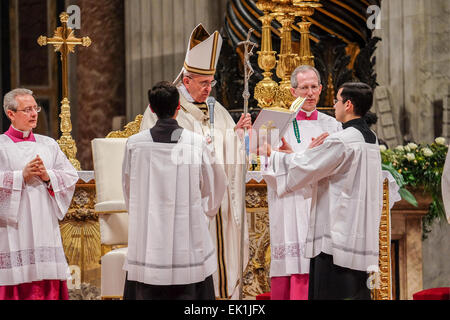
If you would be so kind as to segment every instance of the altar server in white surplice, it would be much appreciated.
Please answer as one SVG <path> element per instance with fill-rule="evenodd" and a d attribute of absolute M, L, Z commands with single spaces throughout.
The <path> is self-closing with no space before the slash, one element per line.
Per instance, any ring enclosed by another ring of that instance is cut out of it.
<path fill-rule="evenodd" d="M 217 299 L 237 298 L 239 293 L 239 280 L 240 234 L 242 222 L 244 226 L 245 232 L 244 249 L 244 270 L 248 260 L 248 234 L 246 221 L 240 221 L 243 203 L 242 195 L 244 186 L 243 179 L 243 167 L 246 161 L 242 151 L 243 146 L 237 132 L 251 128 L 251 118 L 249 114 L 241 116 L 240 121 L 236 124 L 226 109 L 218 101 L 213 101 L 211 105 L 206 102 L 215 83 L 214 76 L 221 49 L 222 38 L 217 30 L 210 35 L 200 23 L 192 32 L 189 41 L 183 68 L 178 77 L 174 82 L 180 94 L 180 109 L 176 119 L 181 127 L 213 140 L 216 161 L 224 165 L 228 181 L 228 186 L 217 216 L 210 222 L 210 231 L 216 247 L 218 259 L 218 271 L 213 275 Z M 158 120 L 148 107 L 144 114 L 140 130 L 145 130 L 152 127 Z"/>
<path fill-rule="evenodd" d="M 268 187 L 268 200 L 270 224 L 271 260 L 270 276 L 271 280 L 271 300 L 308 300 L 309 259 L 304 257 L 306 237 L 308 226 L 308 222 L 311 205 L 311 187 L 306 187 L 280 197 L 276 194 L 276 185 L 272 183 L 273 179 L 273 172 L 262 172 Z M 312 139 L 325 132 L 332 133 L 342 130 L 342 125 L 332 117 L 317 111 L 316 106 L 319 101 L 322 88 L 319 72 L 312 66 L 304 65 L 296 68 L 291 75 L 291 93 L 296 97 L 300 96 L 306 99 L 296 118 L 286 131 L 285 138 L 295 152 L 302 152 L 307 149 Z"/>
<path fill-rule="evenodd" d="M 226 178 L 223 165 L 216 163 L 212 153 L 212 146 L 208 146 L 206 139 L 202 136 L 180 127 L 175 119 L 180 108 L 178 91 L 175 86 L 168 82 L 160 82 L 153 87 L 149 94 L 150 108 L 158 117 L 156 125 L 129 138 L 126 147 L 123 165 L 123 184 L 124 196 L 129 215 L 129 226 L 128 253 L 124 269 L 128 270 L 123 299 L 166 299 L 215 300 L 213 275 L 217 268 L 217 260 L 216 251 L 208 227 L 209 220 L 214 218 L 222 201 L 226 187 Z"/>
<path fill-rule="evenodd" d="M 328 136 L 324 133 L 312 142 L 309 149 L 302 153 L 292 153 L 291 147 L 285 142 L 280 150 L 285 152 L 270 152 L 270 146 L 267 151 L 270 155 L 270 163 L 273 169 L 278 196 L 283 196 L 301 189 L 310 184 L 316 184 L 312 192 L 312 204 L 306 241 L 305 254 L 310 259 L 309 299 L 370 299 L 370 291 L 367 285 L 368 272 L 378 267 L 379 251 L 378 247 L 379 231 L 379 224 L 382 208 L 382 181 L 380 153 L 376 135 L 369 128 L 362 118 L 371 107 L 373 97 L 371 87 L 362 83 L 346 83 L 339 89 L 335 103 L 336 119 L 343 123 L 343 130 Z"/>
<path fill-rule="evenodd" d="M 37 125 L 38 112 L 42 109 L 36 104 L 32 91 L 25 89 L 15 89 L 4 96 L 4 110 L 12 124 L 5 134 L 0 135 L 0 300 L 12 299 L 16 300 L 31 299 L 49 300 L 68 299 L 67 281 L 68 275 L 68 266 L 63 249 L 58 221 L 63 219 L 70 205 L 78 177 L 77 172 L 60 149 L 56 141 L 51 138 L 33 133 L 32 129 Z"/>

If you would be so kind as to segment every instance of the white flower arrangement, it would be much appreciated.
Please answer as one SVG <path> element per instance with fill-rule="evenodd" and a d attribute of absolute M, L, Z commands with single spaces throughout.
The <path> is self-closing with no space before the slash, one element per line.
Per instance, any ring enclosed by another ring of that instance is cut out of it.
<path fill-rule="evenodd" d="M 435 143 L 441 145 L 445 145 L 446 141 L 447 140 L 443 137 L 438 137 L 435 139 Z"/>
<path fill-rule="evenodd" d="M 405 156 L 408 161 L 412 161 L 415 160 L 415 155 L 412 153 L 407 153 L 406 156 Z"/>
<path fill-rule="evenodd" d="M 427 148 L 423 148 L 422 150 L 422 154 L 423 153 L 425 157 L 430 157 L 434 154 L 431 149 Z"/>
<path fill-rule="evenodd" d="M 417 144 L 413 143 L 408 143 L 407 146 L 410 150 L 414 150 L 417 149 L 418 145 L 417 147 Z"/>

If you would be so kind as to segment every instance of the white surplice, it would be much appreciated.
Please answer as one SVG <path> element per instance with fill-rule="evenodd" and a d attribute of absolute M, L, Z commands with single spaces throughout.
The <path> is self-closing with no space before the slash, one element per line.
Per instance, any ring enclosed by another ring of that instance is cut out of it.
<path fill-rule="evenodd" d="M 36 142 L 26 142 L 14 143 L 7 135 L 0 135 L 0 285 L 13 285 L 42 280 L 66 280 L 68 276 L 68 267 L 63 249 L 58 220 L 63 219 L 70 205 L 78 177 L 77 172 L 60 149 L 56 141 L 48 137 L 35 134 Z M 47 170 L 54 193 L 54 198 L 49 194 L 46 184 L 38 178 L 34 178 L 25 185 L 22 169 L 38 155 L 42 159 Z"/>
<path fill-rule="evenodd" d="M 219 214 L 210 222 L 210 230 L 218 255 L 218 271 L 213 274 L 216 296 L 222 298 L 237 298 L 238 294 L 240 270 L 239 266 L 241 229 L 241 216 L 243 204 L 243 166 L 246 161 L 242 151 L 242 144 L 234 131 L 235 123 L 229 113 L 220 103 L 216 101 L 214 111 L 215 125 L 213 137 L 216 161 L 224 165 L 225 170 L 228 181 L 228 186 L 220 208 Z M 184 86 L 179 86 L 181 108 L 176 119 L 181 127 L 206 137 L 211 135 L 209 118 L 195 104 Z M 140 130 L 144 130 L 153 127 L 157 120 L 156 115 L 151 112 L 150 108 L 146 108 Z M 244 245 L 244 270 L 248 260 L 248 231 L 246 218 L 243 223 L 245 228 Z"/>
<path fill-rule="evenodd" d="M 294 274 L 305 274 L 309 273 L 309 259 L 304 257 L 306 237 L 308 228 L 309 213 L 311 208 L 311 204 L 312 190 L 310 186 L 306 186 L 302 189 L 280 196 L 277 195 L 273 170 L 267 170 L 262 174 L 267 184 L 269 215 L 271 255 L 270 277 L 288 276 Z M 325 132 L 332 133 L 342 130 L 342 125 L 332 117 L 322 113 L 318 112 L 317 120 L 297 120 L 299 130 L 300 144 L 296 137 L 293 124 L 290 125 L 285 134 L 285 139 L 291 146 L 295 152 L 304 152 L 314 138 Z"/>
<path fill-rule="evenodd" d="M 312 193 L 312 202 L 305 251 L 305 257 L 312 258 L 323 252 L 333 256 L 333 263 L 339 266 L 362 271 L 378 266 L 379 250 L 378 246 L 379 234 L 379 225 L 382 209 L 382 182 L 380 153 L 378 144 L 370 144 L 366 143 L 362 134 L 356 128 L 350 127 L 344 130 L 331 135 L 319 146 L 301 153 L 288 154 L 277 152 L 272 152 L 270 161 L 275 173 L 275 181 L 278 195 L 282 196 L 303 188 L 309 184 L 317 183 Z"/>
<path fill-rule="evenodd" d="M 226 179 L 222 164 L 216 164 L 204 137 L 184 129 L 178 143 L 154 143 L 149 129 L 129 138 L 126 147 L 123 165 L 123 183 L 124 197 L 129 216 L 129 226 L 128 253 L 124 268 L 128 273 L 128 280 L 154 285 L 169 285 L 200 283 L 217 270 L 217 256 L 208 228 L 208 217 L 212 218 L 216 215 L 226 189 Z"/>

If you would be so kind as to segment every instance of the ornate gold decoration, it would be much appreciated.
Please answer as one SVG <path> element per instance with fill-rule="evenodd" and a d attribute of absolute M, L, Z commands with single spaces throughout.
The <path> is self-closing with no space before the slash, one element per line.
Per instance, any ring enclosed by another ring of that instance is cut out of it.
<path fill-rule="evenodd" d="M 70 116 L 70 103 L 68 99 L 68 54 L 73 53 L 76 46 L 81 45 L 87 47 L 91 46 L 91 41 L 89 37 L 84 37 L 80 39 L 74 36 L 74 31 L 66 25 L 70 16 L 65 12 L 60 14 L 60 19 L 62 26 L 57 28 L 54 32 L 54 38 L 48 38 L 45 36 L 40 36 L 37 41 L 40 46 L 45 46 L 49 44 L 53 45 L 55 48 L 55 52 L 60 52 L 62 64 L 62 95 L 63 97 L 60 117 L 61 119 L 61 127 L 62 137 L 58 142 L 62 150 L 77 170 L 81 170 L 80 164 L 76 157 L 77 148 L 75 142 L 71 136 L 72 126 Z"/>
<path fill-rule="evenodd" d="M 296 16 L 302 17 L 302 21 L 298 23 L 299 28 L 301 36 L 299 51 L 299 65 L 309 65 L 314 66 L 314 57 L 311 53 L 310 44 L 310 34 L 309 30 L 312 23 L 307 21 L 307 17 L 311 17 L 314 13 L 315 9 L 322 6 L 319 2 L 319 0 L 306 1 L 302 0 L 293 0 L 293 4 L 296 8 L 295 12 Z"/>
<path fill-rule="evenodd" d="M 292 25 L 295 18 L 293 9 L 290 5 L 291 1 L 283 1 L 277 0 L 281 3 L 277 6 L 276 6 L 272 14 L 280 23 L 282 27 L 279 29 L 281 34 L 281 41 L 279 57 L 276 71 L 278 77 L 282 79 L 279 85 L 276 97 L 276 104 L 281 107 L 288 109 L 295 98 L 292 95 L 290 91 L 291 86 L 290 83 L 290 77 L 298 62 L 298 56 L 292 52 Z"/>
<path fill-rule="evenodd" d="M 125 124 L 124 130 L 120 131 L 114 131 L 110 133 L 105 137 L 108 138 L 127 138 L 135 134 L 139 133 L 140 127 L 143 117 L 143 115 L 137 115 L 137 116 L 134 121 L 131 122 L 126 125 Z"/>
<path fill-rule="evenodd" d="M 333 79 L 331 71 L 328 75 L 327 88 L 326 92 L 325 105 L 332 106 L 334 105 L 335 89 L 333 83 Z"/>
<path fill-rule="evenodd" d="M 248 213 L 248 220 L 255 220 L 255 228 L 251 231 L 249 231 L 249 239 L 250 243 L 249 250 L 249 262 L 244 274 L 244 297 L 254 297 L 260 294 L 270 291 L 270 234 L 268 208 L 260 212 Z"/>
<path fill-rule="evenodd" d="M 244 297 L 254 297 L 262 293 L 270 291 L 270 234 L 267 195 L 267 187 L 264 181 L 257 183 L 252 179 L 246 186 L 246 197 L 247 217 L 249 233 L 249 262 L 244 273 L 244 285 L 243 289 Z"/>
<path fill-rule="evenodd" d="M 272 74 L 271 70 L 276 67 L 276 51 L 272 51 L 271 24 L 273 18 L 268 12 L 273 9 L 274 3 L 268 0 L 267 0 L 257 2 L 257 7 L 264 12 L 264 15 L 258 18 L 262 23 L 261 51 L 258 51 L 258 66 L 264 71 L 263 73 L 264 79 L 259 82 L 255 87 L 254 96 L 258 102 L 258 106 L 262 108 L 267 108 L 273 106 L 278 85 L 272 78 Z"/>
<path fill-rule="evenodd" d="M 353 70 L 356 59 L 361 51 L 358 44 L 353 42 L 351 43 L 349 43 L 346 47 L 346 53 L 349 57 L 350 55 L 350 61 L 347 67 L 349 70 Z"/>
<path fill-rule="evenodd" d="M 246 194 L 246 204 L 248 209 L 262 208 L 266 208 L 268 207 L 267 198 L 267 192 L 266 188 L 255 188 L 252 184 L 248 184 L 248 186 Z"/>
<path fill-rule="evenodd" d="M 77 149 L 76 144 L 71 135 L 72 128 L 70 108 L 70 101 L 65 97 L 62 101 L 60 117 L 61 118 L 60 129 L 63 135 L 57 141 L 61 149 L 67 157 L 72 164 L 76 170 L 81 171 L 81 167 L 80 162 L 76 158 Z"/>
<path fill-rule="evenodd" d="M 314 14 L 315 9 L 322 6 L 318 0 L 259 0 L 256 4 L 259 9 L 265 14 L 258 19 L 262 22 L 261 51 L 258 52 L 259 55 L 258 62 L 259 67 L 265 71 L 263 73 L 264 79 L 256 85 L 254 95 L 258 103 L 261 108 L 283 108 L 288 109 L 295 99 L 291 93 L 290 77 L 294 69 L 299 65 L 305 64 L 314 66 L 314 57 L 311 53 L 310 44 L 310 34 L 309 30 L 311 23 L 306 19 Z M 275 18 L 281 23 L 280 33 L 281 45 L 276 66 L 276 73 L 278 77 L 282 79 L 279 85 L 273 80 L 271 71 L 275 66 L 275 53 L 272 49 L 271 34 L 271 21 Z M 299 54 L 293 53 L 292 46 L 292 37 L 291 37 L 295 16 L 302 16 L 302 21 L 298 23 L 301 39 L 299 47 Z"/>
<path fill-rule="evenodd" d="M 389 182 L 386 178 L 383 183 L 383 208 L 380 221 L 379 234 L 379 274 L 372 276 L 376 283 L 372 283 L 374 288 L 371 292 L 373 300 L 392 300 L 391 291 L 391 258 L 390 217 L 389 192 Z"/>
<path fill-rule="evenodd" d="M 65 217 L 60 223 L 60 228 L 64 251 L 69 265 L 76 265 L 80 267 L 81 271 L 81 281 L 90 283 L 97 286 L 100 286 L 100 259 L 101 255 L 100 236 L 100 232 L 98 218 L 98 214 L 95 213 L 94 208 L 96 195 L 95 190 L 95 184 L 91 182 L 86 183 L 78 181 L 71 205 Z"/>

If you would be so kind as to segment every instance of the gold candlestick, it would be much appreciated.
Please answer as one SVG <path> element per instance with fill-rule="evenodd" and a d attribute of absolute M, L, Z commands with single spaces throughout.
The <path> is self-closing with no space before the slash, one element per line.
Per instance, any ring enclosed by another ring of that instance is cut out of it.
<path fill-rule="evenodd" d="M 291 0 L 277 0 L 277 5 L 273 11 L 273 16 L 281 23 L 282 27 L 280 28 L 281 38 L 280 52 L 277 67 L 277 76 L 281 78 L 282 80 L 279 85 L 276 97 L 276 103 L 283 108 L 289 108 L 294 99 L 290 91 L 291 86 L 290 83 L 290 77 L 297 64 L 297 54 L 292 52 L 292 25 L 295 18 Z"/>
<path fill-rule="evenodd" d="M 295 7 L 295 15 L 302 17 L 302 21 L 298 23 L 299 28 L 301 36 L 299 50 L 299 56 L 298 65 L 309 65 L 314 66 L 314 57 L 311 53 L 310 44 L 310 37 L 309 39 L 310 32 L 309 30 L 312 23 L 307 21 L 307 17 L 309 17 L 313 15 L 316 8 L 322 7 L 318 0 L 292 0 Z"/>
<path fill-rule="evenodd" d="M 87 47 L 91 46 L 91 41 L 89 37 L 77 38 L 74 35 L 74 31 L 66 25 L 70 16 L 65 12 L 60 14 L 60 19 L 62 26 L 55 30 L 53 38 L 48 38 L 44 36 L 40 36 L 37 41 L 40 46 L 45 46 L 51 43 L 55 48 L 55 52 L 60 52 L 62 64 L 62 91 L 63 99 L 61 103 L 61 114 L 60 112 L 61 123 L 60 127 L 62 134 L 61 138 L 58 141 L 62 151 L 65 153 L 69 160 L 75 168 L 80 171 L 81 167 L 79 162 L 76 158 L 77 149 L 75 142 L 71 136 L 72 126 L 71 122 L 70 103 L 68 99 L 68 57 L 69 53 L 74 53 L 74 50 L 77 45 L 81 45 Z"/>
<path fill-rule="evenodd" d="M 273 17 L 268 13 L 274 8 L 274 3 L 269 0 L 259 0 L 256 4 L 259 9 L 264 12 L 264 15 L 258 18 L 262 23 L 261 50 L 257 52 L 258 54 L 258 66 L 264 71 L 263 73 L 264 79 L 259 82 L 255 87 L 254 96 L 258 103 L 258 107 L 265 108 L 273 107 L 275 103 L 275 97 L 278 85 L 272 78 L 272 74 L 271 70 L 276 66 L 276 51 L 272 51 L 271 24 Z"/>

